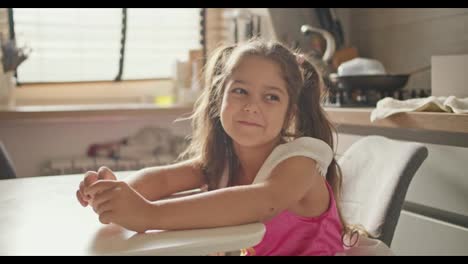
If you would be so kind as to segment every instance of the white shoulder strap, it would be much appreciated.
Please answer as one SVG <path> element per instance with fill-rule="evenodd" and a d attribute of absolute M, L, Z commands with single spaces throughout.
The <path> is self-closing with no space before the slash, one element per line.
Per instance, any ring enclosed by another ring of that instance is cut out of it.
<path fill-rule="evenodd" d="M 272 171 L 281 161 L 294 156 L 304 156 L 315 160 L 317 164 L 317 169 L 321 175 L 325 177 L 327 172 L 328 167 L 333 158 L 333 152 L 330 146 L 322 140 L 310 137 L 301 137 L 287 143 L 277 146 L 269 156 L 257 174 L 253 183 L 258 183 L 267 179 Z"/>

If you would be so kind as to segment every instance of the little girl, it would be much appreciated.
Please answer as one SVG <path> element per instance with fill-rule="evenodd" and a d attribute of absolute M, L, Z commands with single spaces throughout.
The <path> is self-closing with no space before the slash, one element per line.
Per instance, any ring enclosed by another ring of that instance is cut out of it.
<path fill-rule="evenodd" d="M 340 215 L 336 200 L 340 192 L 341 178 L 338 166 L 334 158 L 332 126 L 320 105 L 321 79 L 313 65 L 301 55 L 296 54 L 279 43 L 255 39 L 243 44 L 221 48 L 216 51 L 207 66 L 205 80 L 206 86 L 196 105 L 192 118 L 193 132 L 190 145 L 184 154 L 185 160 L 176 164 L 143 169 L 124 181 L 118 181 L 110 170 L 103 167 L 97 172 L 88 172 L 77 193 L 78 199 L 83 206 L 91 204 L 102 223 L 114 223 L 138 232 L 154 229 L 163 229 L 167 230 L 205 228 L 263 222 L 267 228 L 262 242 L 251 248 L 242 250 L 244 255 L 333 255 L 343 250 L 342 236 L 347 230 Z M 171 199 L 160 199 L 177 192 L 199 188 L 205 185 L 209 188 L 207 192 Z"/>

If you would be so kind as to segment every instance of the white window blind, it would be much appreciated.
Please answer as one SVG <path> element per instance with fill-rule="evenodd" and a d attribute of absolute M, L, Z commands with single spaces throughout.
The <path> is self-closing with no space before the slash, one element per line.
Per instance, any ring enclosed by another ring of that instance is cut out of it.
<path fill-rule="evenodd" d="M 122 33 L 122 9 L 116 8 L 89 8 L 73 9 L 69 8 L 57 9 L 38 8 L 34 9 L 14 8 L 15 33 L 17 42 L 21 46 L 25 44 L 33 49 L 30 58 L 18 68 L 18 81 L 22 83 L 33 82 L 66 82 L 113 80 L 118 76 Z M 171 77 L 174 64 L 176 60 L 188 60 L 189 49 L 201 49 L 200 40 L 200 8 L 171 9 L 153 8 L 148 9 L 128 8 L 127 13 L 127 23 L 124 61 L 122 76 L 122 80 Z"/>
<path fill-rule="evenodd" d="M 189 49 L 201 49 L 200 38 L 200 8 L 148 8 L 144 9 L 136 8 L 129 8 L 127 11 L 127 27 L 124 66 L 122 79 L 166 78 L 171 76 L 176 59 L 183 60 L 188 60 Z"/>
<path fill-rule="evenodd" d="M 118 74 L 122 20 L 122 10 L 117 8 L 104 8 L 100 9 L 84 8 L 75 9 L 69 8 L 56 9 L 40 8 L 34 9 L 14 8 L 14 18 L 16 39 L 19 45 L 26 44 L 32 48 L 31 56 L 18 69 L 18 81 L 23 82 L 67 82 L 84 81 L 113 80 Z"/>

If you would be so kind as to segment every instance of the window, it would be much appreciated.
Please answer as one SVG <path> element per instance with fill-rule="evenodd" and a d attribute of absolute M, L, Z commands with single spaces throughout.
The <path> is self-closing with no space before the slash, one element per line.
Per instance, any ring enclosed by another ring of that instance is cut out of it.
<path fill-rule="evenodd" d="M 194 9 L 138 9 L 129 8 L 127 15 L 127 29 L 125 49 L 125 55 L 122 79 L 136 79 L 160 77 L 168 77 L 172 74 L 170 65 L 175 64 L 175 59 L 184 60 L 188 60 L 188 53 L 189 49 L 201 49 L 200 42 L 200 12 Z"/>
<path fill-rule="evenodd" d="M 13 8 L 13 16 L 14 34 L 19 46 L 27 45 L 33 49 L 29 58 L 18 69 L 17 75 L 19 83 L 101 81 L 111 81 L 117 79 L 119 75 L 122 80 L 165 78 L 171 77 L 172 69 L 176 59 L 187 60 L 190 49 L 202 49 L 200 42 L 200 8 L 172 9 L 153 8 L 145 9 L 131 8 L 127 9 L 109 8 L 66 8 L 60 9 L 36 8 L 32 9 L 22 8 Z"/>

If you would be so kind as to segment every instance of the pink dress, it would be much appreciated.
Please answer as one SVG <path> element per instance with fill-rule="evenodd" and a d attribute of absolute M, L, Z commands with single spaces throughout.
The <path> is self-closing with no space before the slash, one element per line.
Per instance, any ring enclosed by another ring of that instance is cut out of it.
<path fill-rule="evenodd" d="M 333 255 L 344 251 L 342 240 L 342 225 L 338 213 L 335 200 L 332 189 L 327 182 L 326 185 L 330 195 L 330 206 L 323 214 L 317 217 L 303 217 L 286 210 L 264 223 L 266 227 L 266 232 L 261 242 L 253 247 L 241 250 L 241 255 L 292 255 L 296 256 L 307 255 Z M 272 170 L 282 161 L 293 156 L 305 156 L 314 159 L 317 164 L 317 170 L 321 175 L 325 177 L 329 165 L 333 157 L 333 152 L 329 145 L 318 139 L 307 137 L 300 137 L 290 142 L 279 145 L 273 150 L 260 169 L 255 178 L 253 184 L 263 181 L 268 178 Z M 226 186 L 227 182 L 226 173 L 224 173 L 220 186 Z"/>
<path fill-rule="evenodd" d="M 327 211 L 317 217 L 303 217 L 286 210 L 282 212 L 272 219 L 265 223 L 266 227 L 266 232 L 261 242 L 255 246 L 251 248 L 241 250 L 241 255 L 278 256 L 314 256 L 327 255 L 331 256 L 344 251 L 344 249 L 341 238 L 342 232 L 342 225 L 340 221 L 332 191 L 327 182 L 327 186 L 330 194 L 330 205 Z"/>

